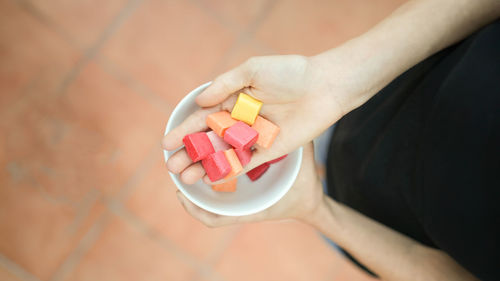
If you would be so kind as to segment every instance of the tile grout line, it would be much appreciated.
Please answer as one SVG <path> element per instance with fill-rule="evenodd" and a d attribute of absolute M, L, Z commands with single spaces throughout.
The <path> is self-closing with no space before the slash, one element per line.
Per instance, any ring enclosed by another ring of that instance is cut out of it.
<path fill-rule="evenodd" d="M 218 13 L 208 5 L 203 2 L 204 1 L 196 0 L 190 0 L 190 2 L 196 5 L 202 10 L 208 14 L 208 15 L 214 19 L 221 25 L 231 32 L 236 35 L 240 32 L 239 28 L 235 28 L 231 22 L 232 21 L 228 20 L 220 14 Z"/>
<path fill-rule="evenodd" d="M 148 237 L 160 244 L 162 248 L 173 254 L 183 262 L 193 268 L 198 272 L 203 272 L 208 274 L 208 278 L 215 281 L 221 281 L 222 279 L 217 273 L 213 272 L 210 266 L 180 248 L 174 243 L 159 234 L 142 220 L 127 210 L 121 202 L 115 199 L 109 198 L 111 199 L 106 200 L 106 205 L 110 211 L 119 217 L 139 231 Z"/>
<path fill-rule="evenodd" d="M 53 281 L 61 281 L 71 273 L 86 252 L 93 244 L 97 239 L 99 235 L 102 231 L 105 225 L 109 220 L 109 213 L 106 212 L 100 216 L 78 245 L 66 259 L 63 264 L 59 267 L 50 280 Z M 153 152 L 157 149 L 152 148 L 144 161 L 140 164 L 137 172 L 129 178 L 129 180 L 121 187 L 116 196 L 121 199 L 123 197 L 129 192 L 131 187 L 135 186 L 151 167 L 154 162 Z M 94 203 L 100 200 L 106 200 L 98 190 L 95 192 L 90 194 L 89 197 Z M 91 210 L 91 206 L 79 216 L 82 217 L 87 217 Z M 85 205 L 89 205 L 87 201 Z"/>
<path fill-rule="evenodd" d="M 106 57 L 101 54 L 97 54 L 94 60 L 96 62 L 110 75 L 122 82 L 128 87 L 132 89 L 134 93 L 135 93 L 146 99 L 148 103 L 159 109 L 163 113 L 167 114 L 171 113 L 172 105 L 161 98 L 160 99 L 160 95 L 121 69 L 113 62 Z"/>
<path fill-rule="evenodd" d="M 164 108 L 171 108 L 171 105 L 159 98 L 161 96 L 154 92 L 145 85 L 136 80 L 132 77 L 119 69 L 114 62 L 111 61 L 98 52 L 96 52 L 94 56 L 88 60 L 93 60 L 100 64 L 108 73 L 123 82 L 137 93 L 149 100 L 147 101 L 165 113 L 170 113 L 170 111 L 166 112 Z M 48 28 L 55 32 L 64 40 L 77 50 L 84 52 L 86 48 L 80 44 L 67 32 L 51 19 L 43 14 L 41 11 L 28 0 L 11 0 L 18 3 L 23 8 Z M 63 87 L 59 87 L 60 90 Z"/>
<path fill-rule="evenodd" d="M 83 57 L 66 77 L 62 82 L 58 92 L 60 95 L 64 94 L 66 88 L 72 82 L 85 66 L 88 62 L 96 57 L 96 61 L 104 65 L 111 74 L 120 78 L 120 80 L 127 82 L 127 86 L 131 86 L 136 91 L 143 95 L 145 94 L 149 100 L 153 97 L 159 99 L 157 95 L 133 78 L 128 77 L 122 73 L 111 63 L 101 56 L 99 56 L 99 50 L 112 35 L 130 15 L 141 2 L 142 0 L 136 1 L 129 1 L 126 7 L 100 37 L 94 46 L 86 51 Z M 62 280 L 76 264 L 78 261 L 97 238 L 104 226 L 103 220 L 107 222 L 107 215 L 105 220 L 102 215 L 85 236 L 75 252 L 65 262 L 56 273 L 51 280 Z M 28 4 L 30 12 L 35 13 L 35 16 L 46 23 L 51 28 L 56 29 L 56 32 L 71 44 L 77 44 L 66 33 L 51 21 L 41 14 L 37 12 L 35 8 Z M 233 49 L 237 49 L 242 44 L 252 39 L 252 35 L 258 27 L 257 19 L 247 31 L 240 35 Z M 124 187 L 119 193 L 123 199 L 129 191 L 134 190 L 131 188 Z M 211 259 L 216 260 L 218 255 L 222 255 L 226 248 L 230 243 L 229 241 L 221 252 L 215 253 Z M 166 244 L 172 243 L 165 239 L 160 239 Z M 136 217 L 137 223 L 144 223 Z M 197 264 L 203 268 L 207 266 Z M 131 8 L 129 5 L 135 2 Z M 229 22 L 225 22 L 226 27 Z M 73 263 L 67 261 L 71 259 Z M 267 3 L 276 1 L 272 0 Z M 130 186 L 134 187 L 135 183 Z M 232 236 L 236 236 L 236 232 Z M 20 0 L 24 3 L 26 1 Z"/>
<path fill-rule="evenodd" d="M 27 99 L 28 98 L 33 95 L 34 95 L 33 91 L 41 80 L 40 76 L 39 74 L 43 72 L 43 71 L 47 69 L 47 67 L 41 67 L 41 69 L 36 72 L 34 76 L 27 81 L 27 83 L 16 92 L 18 96 L 22 97 L 21 98 L 13 102 L 5 109 L 4 109 L 3 113 L 13 114 L 20 110 L 25 104 Z"/>
<path fill-rule="evenodd" d="M 12 261 L 1 253 L 0 254 L 0 265 L 4 266 L 8 271 L 18 278 L 24 281 L 42 281 L 36 277 L 32 274 L 25 270 L 23 267 Z"/>
<path fill-rule="evenodd" d="M 266 19 L 277 4 L 277 0 L 268 0 L 264 6 L 261 10 L 259 14 L 253 22 L 251 23 L 247 29 L 247 35 L 253 38 L 257 30 L 265 19 Z"/>
<path fill-rule="evenodd" d="M 236 237 L 241 231 L 242 227 L 242 225 L 237 225 L 234 229 L 229 232 L 219 244 L 216 248 L 211 254 L 208 259 L 208 263 L 212 265 L 216 265 L 220 260 L 224 254 L 229 248 L 231 244 Z"/>
<path fill-rule="evenodd" d="M 112 198 L 113 197 L 104 198 L 106 207 L 113 213 L 128 223 L 141 232 L 162 245 L 162 247 L 170 252 L 187 264 L 196 269 L 196 277 L 201 275 L 215 281 L 223 281 L 223 279 L 213 272 L 210 265 L 201 261 L 200 261 L 164 237 L 160 236 L 155 230 L 150 227 L 143 221 L 132 213 L 127 210 L 123 203 L 124 200 L 137 188 L 140 181 L 152 167 L 155 162 L 157 149 L 153 147 L 149 154 L 138 169 L 138 171 L 133 175 L 119 192 L 116 197 Z M 235 236 L 233 233 L 228 236 Z"/>
<path fill-rule="evenodd" d="M 242 226 L 238 225 L 234 230 L 230 231 L 223 240 L 217 244 L 215 251 L 214 249 L 208 258 L 207 264 L 212 267 L 213 267 L 218 264 L 221 259 L 226 251 L 230 248 L 229 247 L 238 234 L 241 230 Z M 204 278 L 208 277 L 204 275 L 204 272 L 199 272 L 199 274 L 195 275 L 191 281 L 197 281 L 201 279 L 199 278 Z"/>
<path fill-rule="evenodd" d="M 80 241 L 76 248 L 69 255 L 53 275 L 50 281 L 63 281 L 76 267 L 85 254 L 99 237 L 99 235 L 103 230 L 106 224 L 110 220 L 110 216 L 109 212 L 106 212 L 101 215 L 90 229 Z M 118 192 L 117 196 L 118 200 L 126 195 L 130 190 L 130 188 L 136 186 L 138 182 L 142 179 L 147 172 L 151 168 L 154 161 L 153 153 L 156 149 L 153 148 L 146 158 L 141 164 L 137 172 L 132 176 L 129 179 Z M 97 190 L 88 196 L 89 197 L 88 201 L 92 200 L 94 203 L 100 200 L 108 200 Z M 90 206 L 84 213 L 80 214 L 80 217 L 87 217 L 91 210 Z M 87 201 L 85 205 L 90 205 Z"/>
<path fill-rule="evenodd" d="M 265 52 L 276 53 L 273 49 L 265 45 L 261 42 L 256 40 L 254 36 L 257 30 L 262 23 L 269 15 L 272 10 L 275 6 L 278 0 L 268 0 L 265 4 L 260 11 L 258 16 L 244 29 L 240 32 L 235 32 L 237 33 L 237 37 L 235 41 L 225 55 L 214 68 L 212 71 L 212 76 L 215 77 L 220 72 L 224 71 L 223 67 L 228 61 L 231 56 L 245 43 L 250 41 L 254 42 L 256 47 Z M 212 10 L 198 0 L 191 0 L 195 1 L 205 9 L 203 10 L 207 10 L 211 16 L 218 18 L 224 18 L 223 16 Z"/>
<path fill-rule="evenodd" d="M 90 60 L 96 56 L 101 48 L 114 33 L 136 9 L 142 2 L 142 0 L 130 0 L 120 12 L 104 30 L 96 41 L 94 45 L 85 51 L 82 57 L 63 79 L 56 93 L 62 96 L 68 86 L 84 68 Z M 105 222 L 108 220 L 106 214 L 103 214 L 82 239 L 77 247 L 57 270 L 50 280 L 56 281 L 63 280 L 77 264 L 84 254 L 93 244 L 104 227 Z M 70 44 L 80 50 L 84 49 L 75 42 L 65 31 L 44 15 L 30 3 L 24 0 L 18 0 L 19 5 L 20 4 L 37 19 L 52 29 Z M 89 207 L 86 212 L 81 212 L 80 217 L 87 216 L 90 211 Z M 70 231 L 77 227 L 75 223 Z"/>
<path fill-rule="evenodd" d="M 37 20 L 43 24 L 48 28 L 52 30 L 73 47 L 79 50 L 85 49 L 78 44 L 74 38 L 72 38 L 66 30 L 51 19 L 45 15 L 35 6 L 28 0 L 12 0 L 23 8 L 29 13 Z"/>
<path fill-rule="evenodd" d="M 95 45 L 84 52 L 83 57 L 66 76 L 58 90 L 59 95 L 63 95 L 67 87 L 83 69 L 89 61 L 97 57 L 97 61 L 103 64 L 112 75 L 117 76 L 123 80 L 136 91 L 143 95 L 147 95 L 148 99 L 154 98 L 158 99 L 158 96 L 146 87 L 137 81 L 118 72 L 117 68 L 106 60 L 99 56 L 99 50 L 128 17 L 132 14 L 135 9 L 143 0 L 130 1 L 115 19 L 111 25 L 106 28 L 104 33 L 100 36 Z M 69 274 L 100 234 L 105 224 L 109 219 L 109 214 L 103 214 L 82 239 L 77 248 L 66 260 L 53 276 L 50 280 L 63 280 L 65 276 Z M 81 50 L 85 48 L 78 45 L 64 29 L 60 28 L 51 20 L 38 11 L 32 4 L 24 0 L 18 0 L 22 6 L 38 19 L 52 29 L 71 45 Z M 120 192 L 121 197 L 126 197 L 126 194 L 132 189 L 124 187 Z M 198 262 L 194 262 L 205 271 L 207 267 Z M 164 246 L 172 243 L 164 239 L 159 239 L 163 241 Z M 30 276 L 28 280 L 38 280 L 37 278 Z M 22 268 L 18 266 L 18 271 L 26 272 Z M 161 108 L 163 112 L 165 108 Z M 156 101 L 152 104 L 157 104 Z"/>
<path fill-rule="evenodd" d="M 61 96 L 65 94 L 66 90 L 73 80 L 77 79 L 76 78 L 84 68 L 96 55 L 102 47 L 111 37 L 122 25 L 133 13 L 143 0 L 129 0 L 125 5 L 125 6 L 104 30 L 96 41 L 93 46 L 84 51 L 83 57 L 79 60 L 77 62 L 73 69 L 68 72 L 62 80 L 60 85 L 56 91 L 56 95 Z"/>
<path fill-rule="evenodd" d="M 77 213 L 71 224 L 67 227 L 67 231 L 69 235 L 73 235 L 77 233 L 78 230 L 82 225 L 86 218 L 87 219 L 92 209 L 99 200 L 101 196 L 101 192 L 98 189 L 92 188 L 84 197 L 81 201 L 76 204 L 76 209 Z"/>
<path fill-rule="evenodd" d="M 63 263 L 52 276 L 49 280 L 52 281 L 63 281 L 69 274 L 73 272 L 77 265 L 83 257 L 95 242 L 104 229 L 104 228 L 110 219 L 110 214 L 106 212 L 100 215 L 100 216 L 91 228 L 80 241 L 76 248 L 72 252 L 66 259 Z"/>
<path fill-rule="evenodd" d="M 141 163 L 134 173 L 127 181 L 119 190 L 115 196 L 114 200 L 121 202 L 127 199 L 130 194 L 137 188 L 140 182 L 153 167 L 155 163 L 158 154 L 162 153 L 160 148 L 158 144 L 159 147 L 153 146 Z M 107 200 L 109 198 L 104 198 Z"/>
<path fill-rule="evenodd" d="M 224 27 L 235 35 L 238 35 L 243 32 L 249 31 L 252 29 L 256 29 L 261 22 L 266 18 L 276 3 L 277 0 L 268 0 L 259 13 L 255 20 L 251 23 L 245 28 L 240 28 L 234 27 L 234 24 L 220 13 L 211 8 L 211 6 L 206 4 L 200 0 L 190 0 L 190 2 L 198 6 L 202 10 L 207 13 L 207 15 L 211 17 L 217 21 Z M 255 30 L 252 31 L 255 32 Z"/>

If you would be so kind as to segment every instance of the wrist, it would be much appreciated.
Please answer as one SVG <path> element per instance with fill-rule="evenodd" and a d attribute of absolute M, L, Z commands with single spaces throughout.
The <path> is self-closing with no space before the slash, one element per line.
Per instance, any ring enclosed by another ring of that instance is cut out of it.
<path fill-rule="evenodd" d="M 321 53 L 310 58 L 311 67 L 318 85 L 316 90 L 333 106 L 338 106 L 342 115 L 336 118 L 334 122 L 349 112 L 360 106 L 380 90 L 385 84 L 384 73 L 385 69 L 375 57 L 374 51 L 362 46 L 362 38 L 355 38 L 334 49 Z"/>
<path fill-rule="evenodd" d="M 325 194 L 322 192 L 322 196 L 315 208 L 306 216 L 300 218 L 301 221 L 314 227 L 320 230 L 326 227 L 330 228 L 333 226 L 337 225 L 335 213 L 336 206 L 336 202 Z"/>

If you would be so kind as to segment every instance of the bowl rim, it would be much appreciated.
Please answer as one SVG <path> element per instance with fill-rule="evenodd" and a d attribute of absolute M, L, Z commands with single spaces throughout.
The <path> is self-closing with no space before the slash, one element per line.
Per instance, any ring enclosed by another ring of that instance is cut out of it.
<path fill-rule="evenodd" d="M 178 178 L 176 175 L 169 171 L 170 176 L 179 190 L 194 204 L 203 209 L 216 214 L 227 216 L 241 216 L 254 214 L 264 210 L 270 207 L 283 198 L 286 193 L 288 192 L 295 182 L 301 167 L 303 154 L 303 147 L 300 147 L 295 150 L 298 151 L 298 158 L 297 163 L 294 167 L 292 174 L 293 180 L 288 181 L 291 183 L 286 188 L 282 188 L 273 199 L 266 201 L 266 203 L 246 210 L 230 212 L 211 207 L 198 200 L 198 199 L 185 190 L 184 185 Z M 197 87 L 187 94 L 176 106 L 170 116 L 167 123 L 164 134 L 165 136 L 172 128 L 172 116 L 175 116 L 194 94 L 202 91 L 209 86 L 213 82 L 209 81 Z M 167 150 L 163 149 L 164 158 L 165 164 L 169 158 Z"/>

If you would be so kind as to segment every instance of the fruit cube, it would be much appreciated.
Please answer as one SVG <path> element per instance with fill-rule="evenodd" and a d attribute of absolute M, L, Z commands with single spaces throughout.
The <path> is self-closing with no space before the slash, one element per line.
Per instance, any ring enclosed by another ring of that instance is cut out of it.
<path fill-rule="evenodd" d="M 257 131 L 259 135 L 256 144 L 264 148 L 269 148 L 272 144 L 279 133 L 280 129 L 279 127 L 270 121 L 260 116 L 257 116 L 255 121 L 253 125 L 251 127 Z"/>
<path fill-rule="evenodd" d="M 219 136 L 213 131 L 210 131 L 206 133 L 215 151 L 215 152 L 220 151 L 224 151 L 232 148 L 231 147 L 228 143 L 227 143 Z"/>
<path fill-rule="evenodd" d="M 229 163 L 231 167 L 231 170 L 229 174 L 224 177 L 227 179 L 228 179 L 236 175 L 242 171 L 244 169 L 243 168 L 233 148 L 228 150 L 224 151 L 224 154 Z"/>
<path fill-rule="evenodd" d="M 254 123 L 257 116 L 262 106 L 262 102 L 255 99 L 250 96 L 243 93 L 240 93 L 234 106 L 231 113 L 231 117 L 237 120 L 239 120 L 251 125 Z"/>
<path fill-rule="evenodd" d="M 257 131 L 256 131 L 243 122 L 239 121 L 227 129 L 224 135 L 224 140 L 231 145 L 236 148 L 245 150 L 250 149 L 253 144 L 257 141 L 258 135 Z"/>
<path fill-rule="evenodd" d="M 203 159 L 215 151 L 206 133 L 204 132 L 197 132 L 199 133 L 188 134 L 183 138 L 183 142 L 186 150 L 189 156 L 193 162 L 196 162 Z"/>
<path fill-rule="evenodd" d="M 231 171 L 231 167 L 228 161 L 225 156 L 223 151 L 219 151 L 209 155 L 202 160 L 202 164 L 208 176 L 211 181 L 216 181 L 221 179 L 225 177 Z"/>
<path fill-rule="evenodd" d="M 212 113 L 206 117 L 206 122 L 207 126 L 211 129 L 218 135 L 221 137 L 223 137 L 225 130 L 233 125 L 238 121 L 232 118 L 231 119 L 231 114 L 229 112 L 225 111 L 221 111 L 221 112 Z"/>
<path fill-rule="evenodd" d="M 257 180 L 269 169 L 270 165 L 270 164 L 266 162 L 255 168 L 246 173 L 250 180 L 255 181 Z"/>
<path fill-rule="evenodd" d="M 286 154 L 282 156 L 273 160 L 267 162 L 267 163 L 272 164 L 276 163 L 282 160 L 288 156 L 288 154 Z"/>
<path fill-rule="evenodd" d="M 236 191 L 237 183 L 237 178 L 234 179 L 227 182 L 211 186 L 214 191 L 223 192 L 234 192 Z"/>
<path fill-rule="evenodd" d="M 240 162 L 243 167 L 247 165 L 250 161 L 252 156 L 252 151 L 249 149 L 246 150 L 242 149 L 234 149 L 235 152 Z"/>

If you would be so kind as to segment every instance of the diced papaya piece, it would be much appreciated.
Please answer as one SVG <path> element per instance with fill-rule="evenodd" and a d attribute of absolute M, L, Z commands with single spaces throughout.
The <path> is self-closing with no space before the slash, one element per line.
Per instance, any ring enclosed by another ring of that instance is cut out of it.
<path fill-rule="evenodd" d="M 276 125 L 270 121 L 266 119 L 261 116 L 257 116 L 257 117 L 254 123 L 251 127 L 257 131 L 259 135 L 256 144 L 264 148 L 270 148 L 273 143 L 278 134 L 279 134 L 280 128 Z"/>
<path fill-rule="evenodd" d="M 220 112 L 212 113 L 206 117 L 206 122 L 207 126 L 215 132 L 218 136 L 223 137 L 226 129 L 230 127 L 236 123 L 238 121 L 230 117 L 230 113 L 226 111 L 222 111 Z"/>
<path fill-rule="evenodd" d="M 237 187 L 237 178 L 235 178 L 235 179 L 227 181 L 227 182 L 211 186 L 214 191 L 223 192 L 235 192 Z"/>

